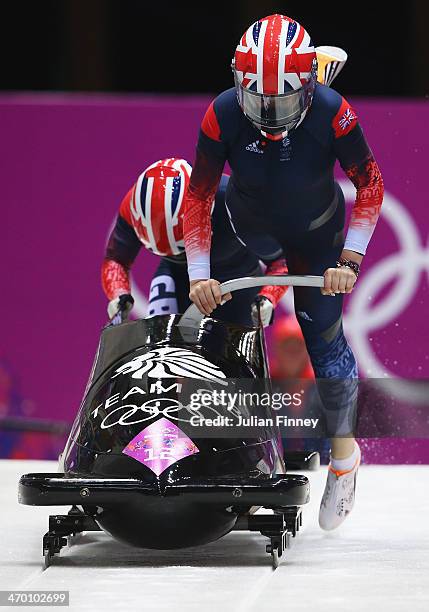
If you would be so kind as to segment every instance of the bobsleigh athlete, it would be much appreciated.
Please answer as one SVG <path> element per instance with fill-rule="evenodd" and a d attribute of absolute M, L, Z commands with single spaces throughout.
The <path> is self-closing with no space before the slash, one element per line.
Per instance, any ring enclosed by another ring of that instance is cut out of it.
<path fill-rule="evenodd" d="M 317 82 L 317 62 L 315 49 L 308 33 L 300 24 L 286 16 L 277 14 L 257 20 L 243 35 L 236 49 L 232 64 L 235 86 L 219 95 L 209 106 L 202 122 L 190 184 L 185 199 L 184 236 L 191 289 L 190 297 L 203 313 L 209 314 L 220 302 L 219 282 L 210 264 L 211 243 L 210 220 L 212 204 L 226 160 L 233 171 L 226 192 L 226 204 L 238 236 L 249 248 L 263 236 L 275 239 L 281 246 L 291 274 L 324 275 L 324 288 L 294 288 L 295 312 L 303 333 L 316 377 L 331 437 L 331 460 L 319 514 L 319 522 L 322 529 L 331 530 L 341 524 L 353 508 L 360 453 L 349 420 L 356 404 L 358 371 L 354 355 L 343 333 L 342 312 L 344 294 L 351 292 L 357 280 L 361 262 L 376 224 L 383 198 L 383 183 L 380 171 L 363 133 L 355 111 L 341 95 L 331 88 Z M 344 240 L 345 205 L 343 193 L 334 179 L 334 166 L 337 159 L 357 191 L 347 235 Z"/>
<path fill-rule="evenodd" d="M 184 159 L 171 158 L 158 161 L 147 168 L 128 192 L 121 203 L 116 223 L 109 239 L 102 267 L 102 287 L 109 301 L 108 312 L 110 319 L 117 313 L 120 301 L 129 312 L 133 303 L 129 273 L 131 267 L 142 246 L 162 258 L 151 282 L 148 315 L 183 313 L 191 303 L 189 296 L 189 284 L 183 238 L 183 202 L 192 168 Z M 209 209 L 214 211 L 211 221 L 212 240 L 211 265 L 217 279 L 224 281 L 234 278 L 262 274 L 258 257 L 252 253 L 237 239 L 224 204 L 229 177 L 223 174 Z M 215 313 L 217 319 L 244 325 L 252 325 L 256 317 L 261 316 L 263 324 L 268 324 L 273 315 L 273 310 L 287 288 L 266 287 L 260 289 L 248 289 L 240 292 L 238 299 L 231 300 Z M 284 274 L 288 271 L 281 250 L 275 241 L 267 241 L 258 249 L 263 251 L 262 259 L 267 266 L 266 274 Z M 262 301 L 258 315 L 257 301 Z"/>

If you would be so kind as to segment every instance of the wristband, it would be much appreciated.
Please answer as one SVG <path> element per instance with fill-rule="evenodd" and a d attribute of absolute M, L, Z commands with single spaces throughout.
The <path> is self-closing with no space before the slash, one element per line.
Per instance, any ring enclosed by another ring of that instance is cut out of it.
<path fill-rule="evenodd" d="M 356 262 L 354 262 L 350 260 L 342 258 L 341 258 L 337 261 L 336 265 L 338 268 L 341 267 L 347 267 L 351 269 L 355 274 L 357 279 L 359 277 L 360 269 L 360 265 Z"/>

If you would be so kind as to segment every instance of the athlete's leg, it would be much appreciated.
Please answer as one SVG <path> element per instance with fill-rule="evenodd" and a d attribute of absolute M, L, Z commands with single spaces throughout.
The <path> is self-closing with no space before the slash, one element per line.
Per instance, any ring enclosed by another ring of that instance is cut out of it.
<path fill-rule="evenodd" d="M 304 336 L 315 374 L 319 392 L 324 407 L 328 430 L 331 436 L 331 463 L 319 515 L 319 522 L 322 528 L 329 530 L 338 527 L 354 506 L 356 476 L 360 461 L 360 452 L 353 435 L 356 414 L 358 379 L 357 364 L 352 351 L 344 335 L 342 321 L 343 295 L 323 296 L 318 288 L 303 288 L 294 289 L 295 312 Z M 322 275 L 327 268 L 334 267 L 343 247 L 341 231 L 335 223 L 335 218 L 327 227 L 303 237 L 297 242 L 291 241 L 284 245 L 290 274 L 309 274 Z"/>
<path fill-rule="evenodd" d="M 295 288 L 294 292 L 295 310 L 298 321 L 301 327 L 318 385 L 319 392 L 325 409 L 328 430 L 333 437 L 332 451 L 334 456 L 340 458 L 349 455 L 353 447 L 353 441 L 340 437 L 352 434 L 356 403 L 357 387 L 357 365 L 353 352 L 344 335 L 342 321 L 342 311 L 343 297 L 340 293 L 334 297 L 321 295 L 319 288 Z M 293 256 L 287 258 L 290 274 L 320 274 L 321 272 L 317 265 L 312 266 L 311 261 L 305 266 L 296 266 Z"/>
<path fill-rule="evenodd" d="M 341 459 L 350 455 L 355 447 L 351 433 L 354 423 L 357 395 L 357 366 L 355 358 L 343 332 L 342 315 L 344 297 L 341 293 L 334 296 L 323 296 L 319 289 L 307 288 L 299 288 L 294 292 L 296 314 L 304 335 L 318 384 L 319 391 L 326 411 L 329 429 L 334 435 L 332 442 L 332 456 Z M 289 269 L 293 269 L 298 273 L 322 275 L 328 267 L 335 267 L 344 245 L 345 202 L 341 189 L 337 184 L 337 206 L 333 215 L 315 229 L 309 231 L 297 241 L 288 258 Z M 340 436 L 349 433 L 349 438 Z"/>
<path fill-rule="evenodd" d="M 322 295 L 319 288 L 297 287 L 294 291 L 295 312 L 303 333 L 308 351 L 316 377 L 319 391 L 325 410 L 328 428 L 332 435 L 332 452 L 334 457 L 341 459 L 351 454 L 354 444 L 351 434 L 353 430 L 357 393 L 357 364 L 351 348 L 344 335 L 342 321 L 343 295 L 327 296 Z M 293 237 L 283 245 L 290 274 L 298 274 L 323 275 L 326 269 L 335 266 L 343 248 L 344 201 L 342 197 L 335 214 L 322 226 L 299 237 Z"/>

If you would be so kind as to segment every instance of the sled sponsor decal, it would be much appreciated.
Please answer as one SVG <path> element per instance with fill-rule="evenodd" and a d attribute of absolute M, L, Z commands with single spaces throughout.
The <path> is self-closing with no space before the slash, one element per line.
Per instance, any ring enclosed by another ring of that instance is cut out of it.
<path fill-rule="evenodd" d="M 158 379 L 163 378 L 189 378 L 206 380 L 218 382 L 222 384 L 226 384 L 225 375 L 220 368 L 206 359 L 202 356 L 187 349 L 179 348 L 164 347 L 158 349 L 152 350 L 134 358 L 116 370 L 112 378 L 122 375 L 129 375 L 135 379 L 142 379 L 145 373 L 149 377 Z"/>
<path fill-rule="evenodd" d="M 130 441 L 122 452 L 132 458 L 147 466 L 150 469 L 158 476 L 174 463 L 188 456 L 194 455 L 199 452 L 198 448 L 186 434 L 176 425 L 164 417 L 163 417 L 145 428 Z"/>

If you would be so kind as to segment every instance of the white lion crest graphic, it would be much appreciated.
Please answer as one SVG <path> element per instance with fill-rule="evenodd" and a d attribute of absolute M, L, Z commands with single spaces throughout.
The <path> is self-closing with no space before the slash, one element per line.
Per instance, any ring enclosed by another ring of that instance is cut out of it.
<path fill-rule="evenodd" d="M 130 361 L 118 368 L 112 378 L 121 375 L 130 375 L 135 379 L 141 379 L 145 373 L 152 378 L 190 378 L 206 380 L 218 382 L 222 384 L 226 384 L 225 375 L 218 367 L 200 355 L 187 349 L 179 348 L 168 348 L 166 347 L 153 350 L 138 356 L 134 358 Z"/>

